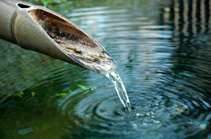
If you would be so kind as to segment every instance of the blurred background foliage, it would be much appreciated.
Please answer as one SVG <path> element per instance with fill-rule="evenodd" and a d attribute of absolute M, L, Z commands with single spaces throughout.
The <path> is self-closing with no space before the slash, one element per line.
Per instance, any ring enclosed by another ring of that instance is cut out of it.
<path fill-rule="evenodd" d="M 81 1 L 75 0 L 21 0 L 24 1 L 34 4 L 41 5 L 47 7 L 51 9 L 52 8 L 54 8 L 54 6 L 59 4 L 71 6 L 71 7 L 68 8 L 72 8 L 77 7 L 77 8 L 84 7 L 93 7 L 93 5 L 98 6 L 102 5 L 106 5 L 112 7 L 118 7 L 116 6 L 122 7 L 120 6 L 125 5 L 129 4 L 129 5 L 133 4 L 135 0 L 125 0 L 124 2 L 117 0 L 119 1 L 109 0 L 104 1 L 100 0 L 99 1 L 97 0 L 79 0 Z M 147 0 L 143 0 L 138 4 L 146 4 L 147 2 Z M 70 4 L 71 2 L 71 5 Z"/>
<path fill-rule="evenodd" d="M 37 4 L 42 5 L 47 7 L 48 5 L 52 5 L 56 4 L 67 1 L 65 0 L 25 0 L 23 1 L 29 2 L 35 4 Z"/>

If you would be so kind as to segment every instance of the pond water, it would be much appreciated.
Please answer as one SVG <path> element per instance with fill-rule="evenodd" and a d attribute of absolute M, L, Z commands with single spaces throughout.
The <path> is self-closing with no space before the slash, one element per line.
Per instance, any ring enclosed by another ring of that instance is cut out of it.
<path fill-rule="evenodd" d="M 131 104 L 132 109 L 129 114 L 120 102 L 113 85 L 105 76 L 34 52 L 24 50 L 14 45 L 1 40 L 0 64 L 1 68 L 0 73 L 0 138 L 71 138 L 124 138 L 128 139 L 135 138 L 145 139 L 152 138 L 204 138 L 211 139 L 211 7 L 211 0 L 171 0 L 125 0 L 100 0 L 96 1 L 90 0 L 81 0 L 80 2 L 76 1 L 68 1 L 60 4 L 50 5 L 50 8 L 58 12 L 77 24 L 83 29 L 97 39 L 108 51 L 115 60 L 118 66 L 118 71 L 126 87 Z"/>

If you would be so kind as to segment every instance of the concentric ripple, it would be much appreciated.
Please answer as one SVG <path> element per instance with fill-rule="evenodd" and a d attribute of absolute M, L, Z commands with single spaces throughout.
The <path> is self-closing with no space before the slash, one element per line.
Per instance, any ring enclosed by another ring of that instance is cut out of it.
<path fill-rule="evenodd" d="M 202 119 L 196 119 L 198 113 L 194 113 L 194 109 L 188 105 L 193 102 L 189 101 L 189 102 L 178 99 L 174 99 L 163 95 L 162 90 L 137 91 L 139 89 L 135 88 L 129 91 L 132 108 L 132 112 L 129 112 L 123 108 L 119 101 L 118 97 L 114 93 L 113 88 L 108 88 L 103 88 L 94 93 L 89 91 L 80 93 L 73 94 L 69 96 L 65 99 L 60 101 L 60 110 L 67 119 L 68 134 L 74 138 L 86 137 L 87 138 L 101 138 L 99 137 L 108 138 L 159 138 L 180 136 L 187 137 L 197 134 L 203 130 L 208 126 L 208 123 Z M 102 94 L 102 92 L 106 92 L 106 94 Z"/>

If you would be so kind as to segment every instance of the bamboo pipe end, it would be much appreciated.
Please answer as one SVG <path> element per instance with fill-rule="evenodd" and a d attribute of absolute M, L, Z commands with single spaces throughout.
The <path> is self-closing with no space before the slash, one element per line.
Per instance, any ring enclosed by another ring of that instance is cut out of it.
<path fill-rule="evenodd" d="M 17 15 L 16 19 L 14 23 L 14 30 L 15 38 L 18 44 L 22 46 L 23 48 L 37 51 L 41 53 L 46 54 L 70 63 L 75 64 L 96 72 L 103 73 L 111 69 L 117 67 L 113 59 L 103 47 L 92 37 L 86 33 L 76 25 L 68 20 L 64 17 L 44 7 L 40 6 L 35 6 L 27 3 L 21 2 L 16 2 L 16 9 Z M 33 41 L 33 36 L 38 36 L 40 42 L 37 42 L 38 40 Z M 32 40 L 32 42 L 28 41 Z"/>

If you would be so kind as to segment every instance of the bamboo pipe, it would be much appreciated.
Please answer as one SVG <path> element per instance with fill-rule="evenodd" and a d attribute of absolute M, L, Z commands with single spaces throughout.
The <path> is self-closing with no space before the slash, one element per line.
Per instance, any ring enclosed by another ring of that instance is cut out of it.
<path fill-rule="evenodd" d="M 55 12 L 48 9 L 42 6 L 38 6 L 34 5 L 24 2 L 13 0 L 0 0 L 0 38 L 17 44 L 25 49 L 36 51 L 43 54 L 77 65 L 88 69 L 96 72 L 103 73 L 116 66 L 116 65 L 113 59 L 103 47 L 96 40 L 86 33 L 76 25 L 64 17 Z"/>

